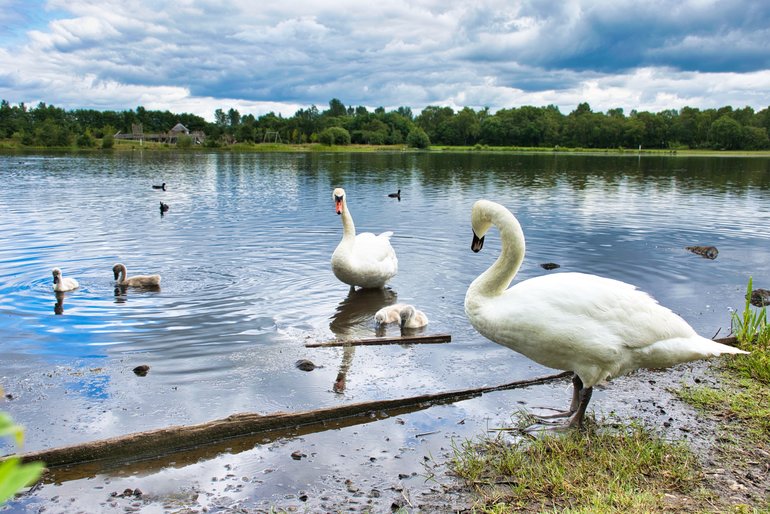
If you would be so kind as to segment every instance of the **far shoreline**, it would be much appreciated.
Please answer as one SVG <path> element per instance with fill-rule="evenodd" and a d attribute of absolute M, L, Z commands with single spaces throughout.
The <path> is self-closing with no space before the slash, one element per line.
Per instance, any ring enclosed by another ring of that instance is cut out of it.
<path fill-rule="evenodd" d="M 60 147 L 23 146 L 9 140 L 0 140 L 0 155 L 83 154 L 121 154 L 129 152 L 214 153 L 395 153 L 428 154 L 448 153 L 481 154 L 485 153 L 500 154 L 537 154 L 570 155 L 681 157 L 766 158 L 770 157 L 770 150 L 751 150 L 667 149 L 611 148 L 604 149 L 594 148 L 490 146 L 485 145 L 465 146 L 451 146 L 437 145 L 424 149 L 413 148 L 405 145 L 325 145 L 318 143 L 294 144 L 272 143 L 237 143 L 225 146 L 202 146 L 181 147 L 163 143 L 128 141 L 116 141 L 112 148 L 83 148 L 74 146 Z"/>

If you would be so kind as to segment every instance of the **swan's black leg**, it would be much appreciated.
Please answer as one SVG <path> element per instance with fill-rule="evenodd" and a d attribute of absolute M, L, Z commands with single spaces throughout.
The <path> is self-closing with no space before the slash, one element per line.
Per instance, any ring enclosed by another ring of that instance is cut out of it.
<path fill-rule="evenodd" d="M 577 374 L 573 374 L 572 384 L 573 382 L 573 394 L 569 410 L 565 411 L 559 411 L 551 415 L 535 416 L 540 419 L 548 419 L 569 417 L 576 413 L 579 407 L 580 401 L 580 396 L 583 389 L 583 385 L 582 381 Z"/>
<path fill-rule="evenodd" d="M 578 428 L 583 428 L 583 418 L 585 414 L 587 407 L 592 395 L 592 387 L 587 388 L 582 388 L 580 395 L 579 405 L 575 413 L 570 420 L 568 426 L 571 428 L 577 427 Z"/>

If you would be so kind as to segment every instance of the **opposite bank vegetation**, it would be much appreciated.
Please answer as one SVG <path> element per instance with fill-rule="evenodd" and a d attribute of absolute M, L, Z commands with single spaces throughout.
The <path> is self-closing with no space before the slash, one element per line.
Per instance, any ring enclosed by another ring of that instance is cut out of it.
<path fill-rule="evenodd" d="M 416 148 L 426 148 L 430 146 L 481 147 L 625 149 L 694 150 L 770 150 L 770 107 L 757 111 L 750 107 L 736 108 L 729 106 L 705 109 L 687 107 L 652 112 L 632 110 L 628 115 L 620 108 L 594 112 L 588 103 L 580 103 L 571 113 L 563 114 L 556 105 L 503 108 L 493 112 L 488 108 L 477 109 L 466 107 L 456 110 L 450 107 L 429 105 L 417 113 L 404 106 L 388 111 L 381 107 L 371 110 L 363 106 L 346 106 L 334 97 L 325 110 L 314 106 L 298 109 L 292 117 L 271 112 L 261 115 L 243 114 L 234 109 L 215 109 L 213 123 L 194 114 L 147 110 L 143 107 L 121 111 L 103 111 L 82 108 L 67 110 L 41 102 L 32 108 L 24 104 L 12 105 L 6 100 L 0 100 L 0 141 L 9 140 L 26 147 L 66 147 L 93 148 L 114 138 L 133 137 L 148 140 L 174 139 L 176 143 L 199 145 L 215 148 L 241 143 L 273 143 L 343 145 L 404 145 Z"/>

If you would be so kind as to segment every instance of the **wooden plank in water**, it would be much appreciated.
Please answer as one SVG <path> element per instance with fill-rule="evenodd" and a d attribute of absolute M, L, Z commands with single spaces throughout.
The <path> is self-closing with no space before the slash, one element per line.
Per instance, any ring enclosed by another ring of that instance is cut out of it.
<path fill-rule="evenodd" d="M 382 345 L 395 344 L 431 344 L 446 343 L 451 341 L 451 334 L 435 334 L 433 335 L 401 336 L 397 337 L 381 337 L 361 339 L 356 339 L 318 343 L 309 343 L 305 344 L 305 348 L 335 347 L 350 346 Z"/>
<path fill-rule="evenodd" d="M 156 458 L 166 455 L 272 430 L 287 429 L 317 423 L 321 423 L 359 416 L 367 416 L 372 412 L 458 401 L 478 396 L 488 392 L 527 387 L 545 383 L 572 375 L 571 371 L 557 374 L 492 386 L 421 395 L 396 399 L 369 401 L 298 412 L 281 412 L 265 415 L 254 413 L 239 413 L 220 419 L 194 425 L 174 426 L 135 433 L 79 444 L 26 453 L 21 455 L 23 462 L 42 461 L 50 468 L 79 465 L 101 461 L 117 461 L 132 462 Z"/>

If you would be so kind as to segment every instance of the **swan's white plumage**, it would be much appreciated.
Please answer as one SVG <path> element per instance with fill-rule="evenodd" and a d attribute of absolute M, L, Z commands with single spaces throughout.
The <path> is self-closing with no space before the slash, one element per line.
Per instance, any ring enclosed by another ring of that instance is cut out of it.
<path fill-rule="evenodd" d="M 77 280 L 73 278 L 67 277 L 63 277 L 61 269 L 57 267 L 52 269 L 53 281 L 53 290 L 57 292 L 64 292 L 73 290 L 78 288 L 79 284 Z"/>
<path fill-rule="evenodd" d="M 119 286 L 143 287 L 160 287 L 161 276 L 157 274 L 151 275 L 137 275 L 130 277 L 127 276 L 127 270 L 125 264 L 118 263 L 113 266 L 114 278 Z"/>
<path fill-rule="evenodd" d="M 398 262 L 395 252 L 390 243 L 390 238 L 393 233 L 389 231 L 377 235 L 367 232 L 356 235 L 354 223 L 347 205 L 345 191 L 340 188 L 336 188 L 333 193 L 337 213 L 341 215 L 343 228 L 343 235 L 331 258 L 331 264 L 334 275 L 341 281 L 349 285 L 367 288 L 375 288 L 382 287 L 398 272 Z"/>
<path fill-rule="evenodd" d="M 524 235 L 516 218 L 503 206 L 486 200 L 479 200 L 472 208 L 473 250 L 480 251 L 485 233 L 494 225 L 500 232 L 502 251 L 497 260 L 468 287 L 465 300 L 465 311 L 473 327 L 487 338 L 512 349 L 545 366 L 574 372 L 587 390 L 604 380 L 642 368 L 663 368 L 682 363 L 728 353 L 747 353 L 699 336 L 688 323 L 647 294 L 624 282 L 582 273 L 557 273 L 528 279 L 508 288 L 522 262 L 525 249 Z"/>

